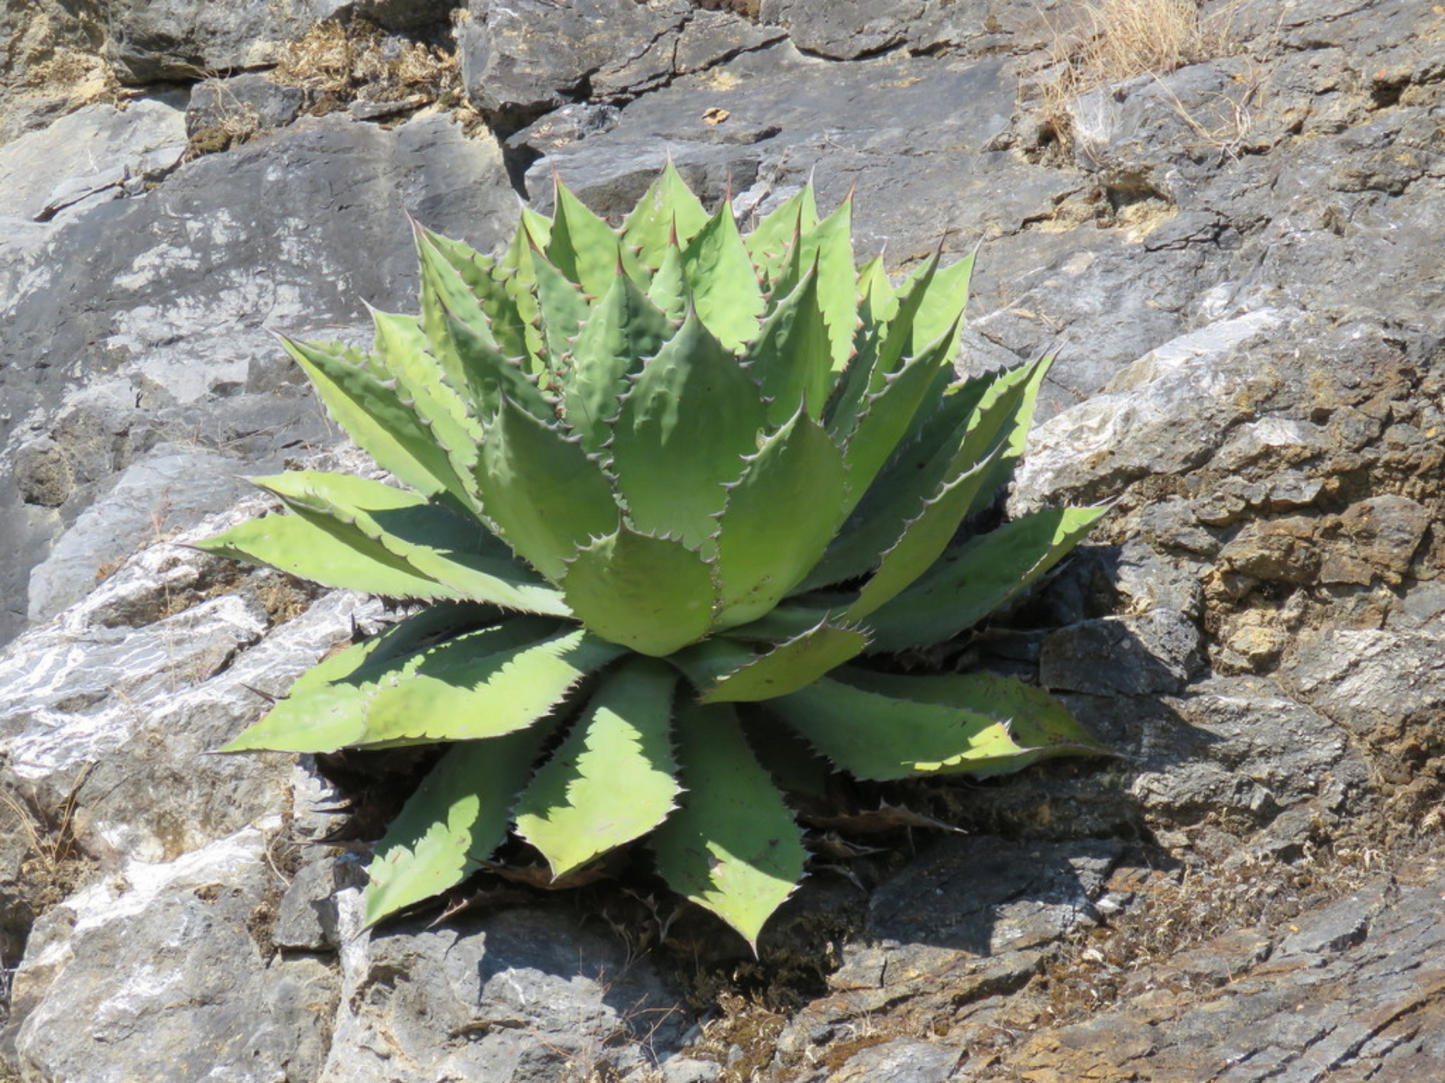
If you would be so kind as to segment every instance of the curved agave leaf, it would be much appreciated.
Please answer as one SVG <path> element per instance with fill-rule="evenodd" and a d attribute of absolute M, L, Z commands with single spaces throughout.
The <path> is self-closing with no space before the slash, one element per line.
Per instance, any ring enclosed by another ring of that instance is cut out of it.
<path fill-rule="evenodd" d="M 725 201 L 702 229 L 685 246 L 682 256 L 684 274 L 697 314 L 708 329 L 727 350 L 735 350 L 756 336 L 765 301 L 746 248 L 739 233 L 730 204 Z"/>
<path fill-rule="evenodd" d="M 475 446 L 482 432 L 457 390 L 446 383 L 435 361 L 427 352 L 429 344 L 416 318 L 370 310 L 376 329 L 372 356 L 374 361 L 391 374 L 407 397 L 418 418 L 447 456 L 452 468 L 452 476 L 442 479 L 448 492 L 462 508 L 475 514 L 479 507 L 472 471 L 476 458 Z"/>
<path fill-rule="evenodd" d="M 845 445 L 845 458 L 848 470 L 849 508 L 856 505 L 905 436 L 935 379 L 951 365 L 954 350 L 951 331 L 905 362 L 900 369 L 886 377 L 877 392 L 869 395 Z"/>
<path fill-rule="evenodd" d="M 401 672 L 384 677 L 364 704 L 363 731 L 346 744 L 359 746 L 418 741 L 471 740 L 496 736 L 529 726 L 552 713 L 582 679 L 620 656 L 621 649 L 582 630 L 547 633 L 542 625 L 518 617 L 495 628 L 460 636 L 426 651 Z"/>
<path fill-rule="evenodd" d="M 863 690 L 914 702 L 938 704 L 973 712 L 988 713 L 1005 720 L 1010 737 L 1023 751 L 991 765 L 977 759 L 970 760 L 969 773 L 981 776 L 1015 771 L 1046 757 L 1077 754 L 1112 755 L 1110 750 L 1095 740 L 1075 719 L 1066 707 L 1046 691 L 1013 678 L 987 673 L 932 675 L 901 675 L 851 668 L 839 672 L 842 680 Z"/>
<path fill-rule="evenodd" d="M 503 540 L 547 578 L 558 582 L 564 574 L 566 561 L 592 537 L 608 534 L 617 528 L 620 512 L 601 468 L 578 442 L 505 400 L 498 414 L 485 433 L 476 477 L 484 508 Z"/>
<path fill-rule="evenodd" d="M 826 219 L 813 229 L 804 231 L 795 247 L 798 268 L 815 267 L 819 303 L 830 338 L 831 370 L 838 371 L 847 363 L 853 344 L 853 334 L 858 312 L 856 272 L 851 239 L 852 192 Z"/>
<path fill-rule="evenodd" d="M 863 620 L 915 582 L 948 548 L 966 517 L 975 506 L 978 494 L 993 475 L 994 467 L 1002 457 L 1004 446 L 998 446 L 992 455 L 944 483 L 923 504 L 917 516 L 905 523 L 895 543 L 883 554 L 878 566 L 844 615 L 843 620 L 855 622 Z"/>
<path fill-rule="evenodd" d="M 655 271 L 661 267 L 669 247 L 679 243 L 686 244 L 708 223 L 709 215 L 669 161 L 634 209 L 626 218 L 622 230 L 623 243 L 636 250 L 639 263 Z"/>
<path fill-rule="evenodd" d="M 784 424 L 803 404 L 812 420 L 820 419 L 831 385 L 831 346 L 828 329 L 819 301 L 818 275 L 815 267 L 790 295 L 777 304 L 764 321 L 759 335 L 747 349 L 745 359 L 750 375 L 758 381 L 767 404 L 767 423 L 774 426 Z"/>
<path fill-rule="evenodd" d="M 500 612 L 485 606 L 441 603 L 404 619 L 376 635 L 350 646 L 322 660 L 298 678 L 287 695 L 268 714 L 218 751 L 225 753 L 252 750 L 332 751 L 343 746 L 360 728 L 355 715 L 357 699 L 369 695 L 377 680 L 427 647 L 457 632 L 495 622 Z"/>
<path fill-rule="evenodd" d="M 821 623 L 791 640 L 766 648 L 761 654 L 724 638 L 715 638 L 691 648 L 673 659 L 699 690 L 698 703 L 761 701 L 788 694 L 806 686 L 838 666 L 863 652 L 869 642 L 866 632 L 854 627 Z"/>
<path fill-rule="evenodd" d="M 674 539 L 643 534 L 624 527 L 577 550 L 560 581 L 567 604 L 584 625 L 603 638 L 648 656 L 663 656 L 701 639 L 713 628 L 717 604 L 716 566 L 696 549 Z"/>
<path fill-rule="evenodd" d="M 916 701 L 870 691 L 839 679 L 824 678 L 803 689 L 765 703 L 766 709 L 787 723 L 832 763 L 861 779 L 892 780 L 923 774 L 969 772 L 978 764 L 995 773 L 1002 763 L 1030 753 L 1013 739 L 1005 717 L 949 702 Z"/>
<path fill-rule="evenodd" d="M 586 364 L 575 365 L 563 386 L 562 412 L 569 429 L 579 436 L 586 451 L 595 452 L 612 436 L 607 423 L 616 418 L 622 396 L 647 359 L 654 357 L 678 329 L 628 276 L 618 274 L 587 320 L 572 348 L 573 356 L 586 359 Z"/>
<path fill-rule="evenodd" d="M 346 475 L 296 471 L 252 481 L 283 499 L 291 509 L 379 563 L 404 562 L 402 566 L 438 583 L 455 597 L 494 604 L 503 608 L 559 616 L 571 616 L 559 593 L 527 569 L 514 562 L 477 521 L 467 521 L 412 494 L 375 481 Z"/>
<path fill-rule="evenodd" d="M 816 203 L 811 185 L 806 185 L 765 216 L 745 238 L 746 249 L 765 282 L 773 283 L 789 258 L 796 239 L 803 233 L 813 231 L 818 225 Z"/>
<path fill-rule="evenodd" d="M 678 755 L 685 792 L 679 808 L 650 836 L 658 869 L 671 888 L 719 916 L 745 938 L 754 951 L 760 930 L 773 912 L 791 895 L 802 875 L 806 858 L 798 827 L 770 777 L 757 762 L 730 707 L 724 705 L 681 707 L 677 725 Z"/>
<path fill-rule="evenodd" d="M 764 408 L 757 389 L 732 353 L 723 348 L 696 313 L 690 313 L 685 323 L 649 363 L 623 399 L 613 431 L 612 460 L 620 495 L 633 527 L 641 533 L 675 536 L 692 549 L 702 546 L 718 529 L 713 517 L 721 510 L 728 495 L 723 485 L 736 480 L 744 468 L 743 456 L 756 452 L 758 435 L 764 424 Z M 610 533 L 612 527 L 592 533 Z"/>
<path fill-rule="evenodd" d="M 449 491 L 448 480 L 456 477 L 448 453 L 432 439 L 427 426 L 412 407 L 403 401 L 396 391 L 368 369 L 361 355 L 335 344 L 308 343 L 282 338 L 283 346 L 307 374 L 332 419 L 380 466 L 409 486 L 428 496 Z"/>
<path fill-rule="evenodd" d="M 1074 548 L 1107 507 L 1046 509 L 1007 523 L 956 548 L 903 592 L 871 615 L 868 624 L 874 635 L 873 651 L 895 651 L 932 644 L 953 637 L 1020 594 Z"/>
<path fill-rule="evenodd" d="M 622 244 L 618 234 L 602 219 L 589 209 L 558 179 L 554 185 L 554 215 L 546 252 L 548 260 L 571 281 L 591 297 L 601 297 L 607 292 L 619 268 L 637 281 L 646 281 L 646 274 L 629 248 Z"/>
<path fill-rule="evenodd" d="M 475 873 L 507 837 L 510 805 L 528 778 L 532 764 L 550 728 L 541 726 L 494 739 L 455 744 L 440 760 L 393 821 L 377 847 L 369 869 L 371 879 L 364 898 L 365 926 L 369 927 L 396 911 L 439 894 Z"/>
<path fill-rule="evenodd" d="M 722 630 L 751 622 L 775 607 L 821 558 L 836 528 L 845 491 L 844 456 L 819 424 L 807 417 L 801 407 L 791 420 L 767 439 L 727 494 L 727 503 L 718 519 L 717 552 L 722 608 L 717 624 Z"/>
<path fill-rule="evenodd" d="M 680 789 L 669 735 L 677 676 L 670 666 L 636 658 L 602 677 L 585 713 L 524 792 L 516 809 L 517 832 L 545 856 L 555 879 L 581 867 L 598 856 L 648 833 L 666 818 Z"/>
<path fill-rule="evenodd" d="M 465 243 L 444 237 L 413 223 L 420 237 L 427 243 L 434 254 L 441 257 L 461 279 L 484 311 L 493 344 L 506 356 L 522 358 L 527 355 L 526 321 L 516 300 L 503 284 L 509 272 L 491 258 L 477 252 Z M 484 338 L 487 333 L 478 331 Z"/>

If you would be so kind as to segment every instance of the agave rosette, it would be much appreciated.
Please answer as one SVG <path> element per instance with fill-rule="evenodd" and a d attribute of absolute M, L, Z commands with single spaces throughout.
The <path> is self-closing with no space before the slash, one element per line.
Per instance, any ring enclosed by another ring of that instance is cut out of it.
<path fill-rule="evenodd" d="M 346 475 L 301 471 L 255 480 L 286 507 L 204 543 L 205 548 L 333 586 L 435 604 L 313 667 L 269 714 L 226 748 L 310 751 L 452 742 L 376 848 L 366 906 L 369 923 L 448 888 L 484 865 L 514 829 L 561 877 L 644 837 L 667 884 L 728 922 L 750 942 L 804 874 L 802 830 L 774 779 L 817 767 L 867 779 L 1016 770 L 1045 756 L 1098 750 L 1061 705 L 1040 690 L 996 675 L 901 676 L 877 657 L 950 639 L 1025 590 L 1080 541 L 1101 508 L 1042 510 L 978 535 L 960 529 L 1007 481 L 1020 455 L 1047 360 L 961 382 L 953 373 L 972 260 L 943 267 L 936 255 L 896 288 L 877 259 L 857 268 L 850 238 L 851 199 L 820 221 L 807 188 L 741 235 L 727 203 L 710 216 L 670 165 L 617 231 L 558 184 L 553 218 L 525 210 L 512 245 L 496 259 L 420 228 L 421 317 L 379 313 L 370 354 L 333 344 L 286 342 L 333 417 L 403 487 Z"/>

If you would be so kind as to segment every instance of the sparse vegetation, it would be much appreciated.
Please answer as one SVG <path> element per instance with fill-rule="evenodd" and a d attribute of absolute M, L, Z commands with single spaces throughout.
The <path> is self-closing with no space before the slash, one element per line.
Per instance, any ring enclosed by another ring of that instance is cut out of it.
<path fill-rule="evenodd" d="M 405 103 L 417 107 L 435 103 L 449 104 L 460 99 L 460 69 L 458 56 L 433 45 L 391 37 L 367 22 L 355 20 L 346 25 L 332 20 L 318 24 L 299 40 L 285 44 L 272 77 L 279 84 L 304 88 L 313 96 L 309 111 L 322 115 L 356 101 Z"/>

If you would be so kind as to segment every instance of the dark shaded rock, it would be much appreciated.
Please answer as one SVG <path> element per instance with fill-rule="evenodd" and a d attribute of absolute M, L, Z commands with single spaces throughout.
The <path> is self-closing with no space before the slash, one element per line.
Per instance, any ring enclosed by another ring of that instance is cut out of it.
<path fill-rule="evenodd" d="M 1158 822 L 1184 826 L 1211 815 L 1239 815 L 1247 822 L 1266 823 L 1285 808 L 1310 802 L 1337 815 L 1356 810 L 1368 788 L 1369 766 L 1344 729 L 1328 714 L 1300 704 L 1273 681 L 1255 678 L 1210 677 L 1194 684 L 1188 695 L 1167 700 L 1168 710 L 1135 700 L 1139 765 L 1129 789 L 1149 816 Z"/>
<path fill-rule="evenodd" d="M 1081 920 L 1089 921 L 1090 903 L 1123 851 L 1121 845 L 1113 841 L 1021 844 L 986 838 L 950 838 L 937 843 L 920 859 L 879 888 L 871 901 L 866 930 L 871 937 L 908 943 L 928 943 L 981 956 L 1044 945 Z"/>
<path fill-rule="evenodd" d="M 1108 617 L 1075 624 L 1048 635 L 1043 642 L 1039 658 L 1041 683 L 1050 690 L 1102 694 L 1136 695 L 1179 691 L 1200 666 L 1200 632 L 1194 621 L 1172 609 L 1156 609 L 1139 616 Z"/>

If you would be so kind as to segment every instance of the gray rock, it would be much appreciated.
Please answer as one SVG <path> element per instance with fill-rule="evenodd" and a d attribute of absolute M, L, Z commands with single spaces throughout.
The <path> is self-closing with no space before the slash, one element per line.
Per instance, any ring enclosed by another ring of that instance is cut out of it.
<path fill-rule="evenodd" d="M 933 51 L 976 56 L 1028 50 L 1051 45 L 1075 24 L 1080 14 L 1075 6 L 1056 0 L 1022 3 L 1012 0 L 908 0 L 902 3 L 883 0 L 763 0 L 760 6 L 760 20 L 785 25 L 794 44 L 805 53 L 845 60 L 874 56 L 890 50 Z"/>
<path fill-rule="evenodd" d="M 232 506 L 252 488 L 238 475 L 236 461 L 205 450 L 162 444 L 153 454 L 131 465 L 121 474 L 105 497 L 90 506 L 56 542 L 47 558 L 33 569 L 30 579 L 28 620 L 39 625 L 86 595 L 108 571 L 147 542 L 156 540 L 174 530 L 176 523 L 189 523 Z"/>
<path fill-rule="evenodd" d="M 685 1028 L 683 1007 L 644 960 L 630 960 L 620 940 L 576 927 L 574 922 L 554 912 L 511 910 L 480 919 L 462 918 L 431 930 L 415 923 L 359 934 L 359 896 L 353 891 L 343 896 L 342 997 L 330 1054 L 318 1083 L 377 1081 L 428 1083 L 445 1078 L 551 1083 L 608 1070 L 620 1075 L 648 1067 L 648 1056 L 634 1040 L 645 1035 L 656 1057 L 670 1053 Z"/>
<path fill-rule="evenodd" d="M 1152 818 L 1182 826 L 1227 811 L 1240 813 L 1249 822 L 1266 823 L 1285 808 L 1310 803 L 1334 815 L 1357 810 L 1368 788 L 1369 765 L 1341 726 L 1321 712 L 1300 704 L 1272 681 L 1250 677 L 1228 678 L 1214 676 L 1196 683 L 1187 696 L 1169 699 L 1157 706 L 1137 700 L 1132 725 L 1136 733 L 1138 767 L 1128 790 Z"/>
<path fill-rule="evenodd" d="M 1038 661 L 1041 683 L 1050 690 L 1127 696 L 1179 691 L 1202 665 L 1200 632 L 1193 620 L 1174 609 L 1155 609 L 1144 614 L 1102 618 L 1071 625 L 1045 636 Z"/>
<path fill-rule="evenodd" d="M 279 85 L 262 74 L 247 73 L 231 77 L 202 80 L 192 88 L 185 118 L 187 134 L 194 137 L 211 129 L 233 129 L 248 136 L 283 127 L 296 119 L 305 103 L 306 94 L 300 87 Z"/>
<path fill-rule="evenodd" d="M 966 1051 L 961 1047 L 941 1042 L 929 1042 L 911 1038 L 897 1038 L 870 1047 L 851 1057 L 837 1070 L 827 1073 L 826 1078 L 841 1083 L 940 1083 L 953 1077 L 953 1072 Z"/>
<path fill-rule="evenodd" d="M 99 199 L 119 197 L 126 182 L 153 178 L 176 166 L 187 146 L 184 111 L 167 98 L 148 98 L 130 103 L 123 111 L 111 105 L 94 105 L 78 110 L 42 130 L 28 133 L 0 148 L 0 219 L 12 217 L 46 222 L 62 212 Z"/>
<path fill-rule="evenodd" d="M 1246 392 L 1259 373 L 1257 356 L 1242 348 L 1265 333 L 1272 333 L 1288 322 L 1287 314 L 1267 309 L 1218 322 L 1183 336 L 1139 359 L 1113 379 L 1103 393 L 1038 425 L 1030 435 L 1026 458 L 1016 477 L 1009 507 L 1020 512 L 1062 499 L 1094 500 L 1132 479 L 1152 473 L 1179 473 L 1205 462 L 1232 425 L 1247 415 Z"/>
<path fill-rule="evenodd" d="M 590 97 L 603 100 L 628 98 L 667 83 L 675 77 L 704 70 L 721 60 L 779 39 L 781 33 L 756 26 L 726 11 L 699 11 L 684 0 L 525 0 L 503 3 L 493 0 L 473 0 L 458 35 L 464 83 L 471 103 L 503 130 L 515 130 L 550 110 Z"/>
<path fill-rule="evenodd" d="M 1008 1058 L 1010 1067 L 1026 1077 L 1073 1079 L 1099 1074 L 1105 1065 L 1124 1064 L 1139 1078 L 1196 1078 L 1202 1066 L 1222 1080 L 1303 1082 L 1328 1079 L 1384 1079 L 1431 1078 L 1445 1069 L 1445 1013 L 1434 990 L 1443 976 L 1440 955 L 1445 929 L 1437 910 L 1443 883 L 1437 866 L 1424 863 L 1401 870 L 1408 882 L 1396 889 L 1386 877 L 1336 905 L 1295 920 L 1301 931 L 1278 955 L 1246 964 L 1232 980 L 1207 989 L 1190 979 L 1191 958 L 1157 969 L 1148 988 L 1088 1020 L 1032 1036 Z M 1224 937 L 1204 949 L 1231 950 Z"/>
<path fill-rule="evenodd" d="M 27 1078 L 116 1083 L 139 1076 L 183 1082 L 217 1078 L 217 1066 L 238 1083 L 306 1078 L 287 1073 L 315 1060 L 335 997 L 336 976 L 322 966 L 275 964 L 251 937 L 252 911 L 274 875 L 266 859 L 266 836 L 251 826 L 166 864 L 131 860 L 41 919 L 32 933 L 27 958 L 15 977 L 11 1027 L 19 1067 Z"/>
<path fill-rule="evenodd" d="M 220 6 L 195 0 L 123 1 L 79 0 L 81 10 L 104 35 L 103 52 L 124 82 L 141 84 L 169 79 L 193 79 L 198 71 L 249 68 L 274 62 L 280 42 L 304 32 L 315 20 L 306 2 L 268 3 L 255 0 Z"/>
<path fill-rule="evenodd" d="M 489 249 L 511 230 L 517 206 L 495 143 L 471 140 L 450 120 L 433 114 L 388 130 L 331 117 L 301 123 L 223 157 L 215 154 L 186 164 L 152 194 L 99 206 L 59 221 L 20 266 L 0 267 L 0 316 L 7 324 L 0 375 L 0 441 L 7 454 L 46 438 L 58 445 L 79 481 L 97 482 L 161 439 L 186 439 L 262 462 L 296 440 L 325 437 L 319 412 L 300 395 L 300 375 L 274 342 L 274 330 L 319 338 L 347 337 L 364 318 L 363 300 L 392 311 L 414 306 L 415 268 L 404 210 L 435 228 Z M 0 541 L 7 543 L 0 564 L 0 638 L 14 634 L 24 621 L 28 574 L 54 536 L 78 515 L 94 491 L 80 484 L 59 517 L 25 511 L 8 469 L 0 468 Z M 55 417 L 92 418 L 79 433 L 58 430 Z M 40 497 L 65 480 L 63 472 L 26 494 Z"/>

